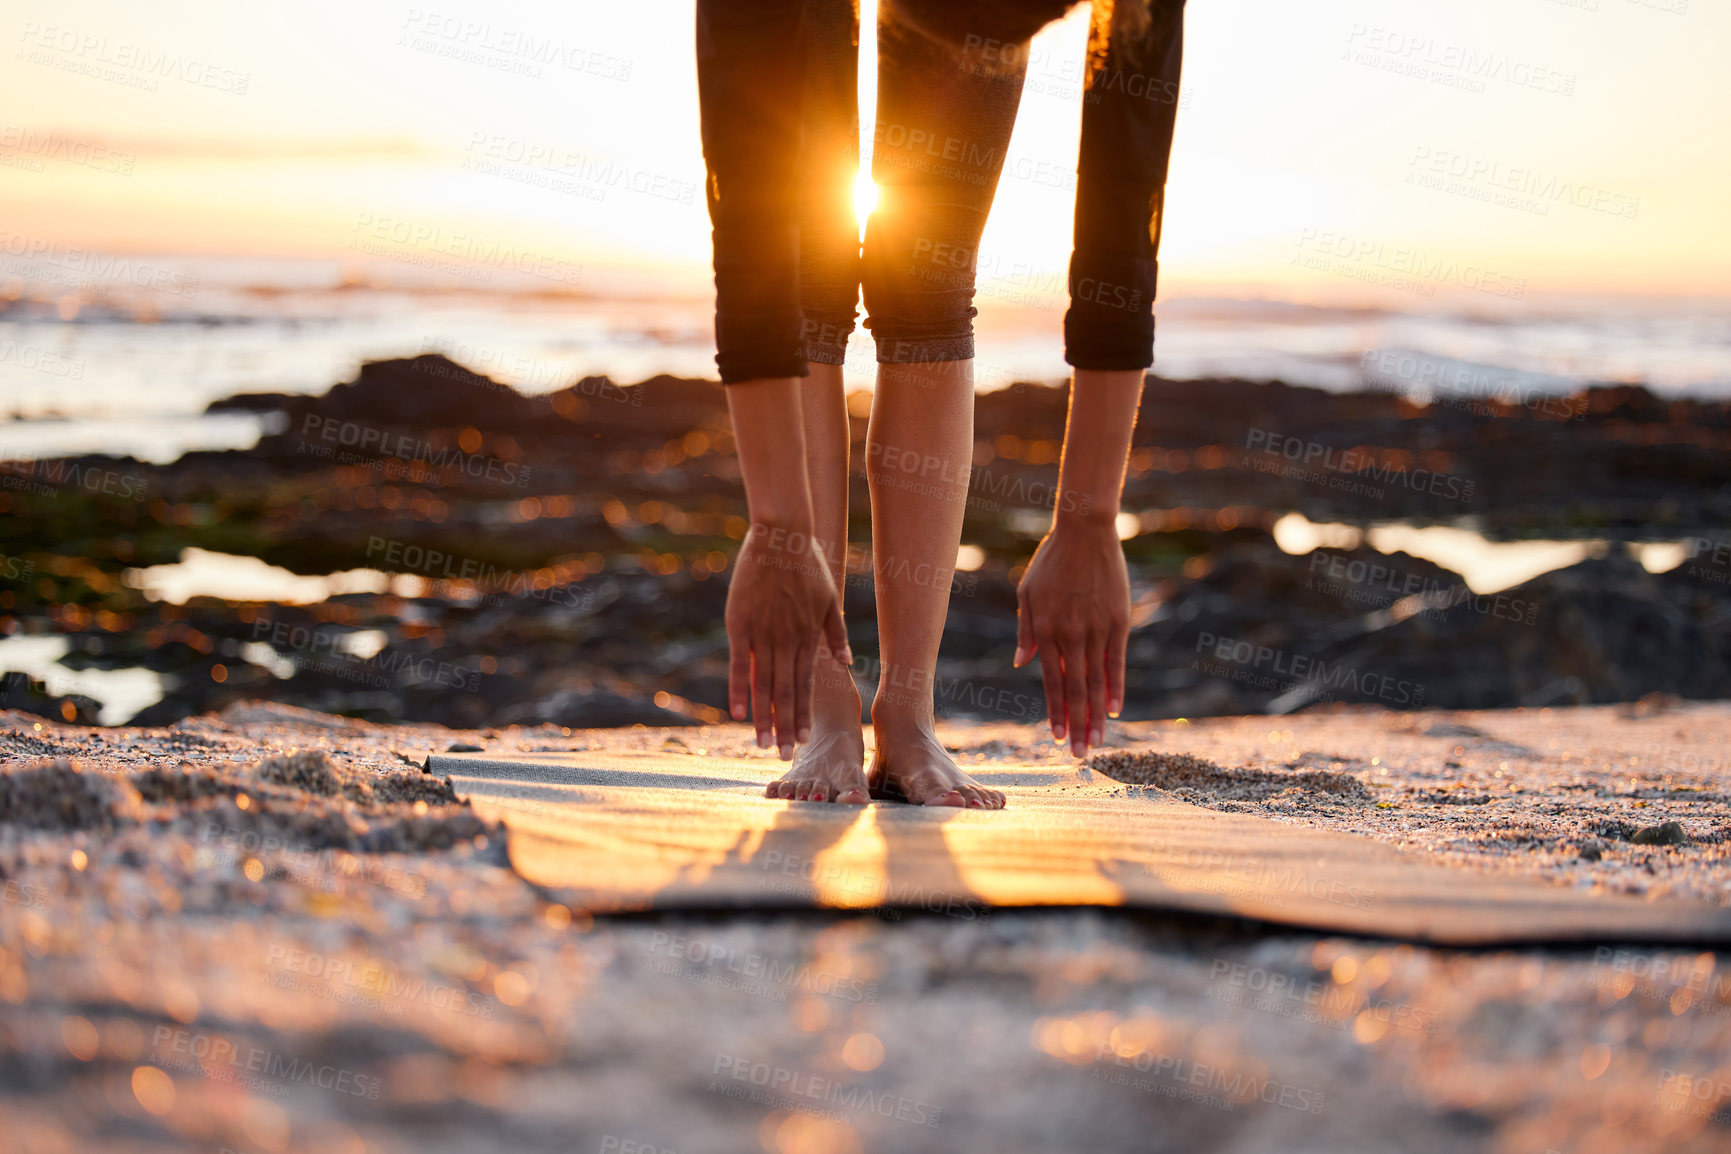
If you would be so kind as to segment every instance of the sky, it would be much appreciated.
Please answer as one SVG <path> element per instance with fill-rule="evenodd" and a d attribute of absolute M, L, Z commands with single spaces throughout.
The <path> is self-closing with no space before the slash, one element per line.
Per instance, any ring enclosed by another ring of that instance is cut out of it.
<path fill-rule="evenodd" d="M 703 203 L 690 0 L 400 3 L 0 0 L 0 257 L 43 243 L 130 252 L 329 257 L 346 261 L 440 259 L 499 243 L 534 253 L 557 281 L 578 268 L 586 288 L 703 295 L 708 289 L 708 224 Z M 1458 299 L 1491 312 L 1569 293 L 1730 296 L 1731 74 L 1722 65 L 1731 12 L 1724 0 L 1466 0 L 1449 6 L 1387 0 L 1194 0 L 1187 13 L 1185 66 L 1162 249 L 1162 292 L 1340 302 Z M 1006 171 L 979 259 L 982 294 L 1011 300 L 1023 287 L 1060 284 L 1069 249 L 1085 6 L 1037 39 Z M 872 51 L 862 54 L 862 99 L 870 114 Z"/>

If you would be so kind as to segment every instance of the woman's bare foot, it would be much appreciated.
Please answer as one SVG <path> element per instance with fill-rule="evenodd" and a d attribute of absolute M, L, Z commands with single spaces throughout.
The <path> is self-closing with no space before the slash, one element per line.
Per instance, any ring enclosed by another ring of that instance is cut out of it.
<path fill-rule="evenodd" d="M 814 679 L 814 722 L 810 739 L 799 747 L 788 772 L 767 787 L 765 796 L 782 799 L 862 805 L 870 799 L 864 767 L 863 731 L 860 720 L 861 700 L 848 669 L 820 657 L 821 664 Z"/>
<path fill-rule="evenodd" d="M 874 789 L 895 788 L 913 804 L 974 808 L 1001 809 L 1006 804 L 1003 792 L 982 787 L 961 770 L 928 727 L 915 724 L 887 724 L 874 718 L 875 749 L 869 780 Z"/>

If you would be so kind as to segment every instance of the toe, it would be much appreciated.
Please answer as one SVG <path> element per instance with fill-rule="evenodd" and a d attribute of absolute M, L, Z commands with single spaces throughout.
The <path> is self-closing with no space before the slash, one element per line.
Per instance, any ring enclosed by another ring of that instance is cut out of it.
<path fill-rule="evenodd" d="M 809 795 L 809 800 L 820 802 L 828 802 L 830 795 L 829 783 L 820 780 L 813 783 Z"/>
<path fill-rule="evenodd" d="M 842 791 L 837 798 L 838 804 L 863 805 L 868 802 L 869 796 L 866 790 L 858 788 Z"/>
<path fill-rule="evenodd" d="M 966 805 L 965 800 L 960 792 L 955 789 L 951 789 L 936 793 L 926 799 L 924 804 L 930 806 L 962 807 Z"/>

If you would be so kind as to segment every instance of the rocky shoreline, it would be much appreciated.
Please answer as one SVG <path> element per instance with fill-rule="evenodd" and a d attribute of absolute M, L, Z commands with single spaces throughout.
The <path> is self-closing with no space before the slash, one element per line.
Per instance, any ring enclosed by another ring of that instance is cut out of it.
<path fill-rule="evenodd" d="M 527 397 L 434 355 L 372 364 L 323 396 L 245 395 L 212 406 L 267 415 L 269 433 L 250 451 L 190 453 L 168 466 L 105 458 L 9 463 L 0 473 L 0 631 L 66 637 L 70 670 L 150 669 L 165 678 L 166 695 L 132 720 L 160 725 L 252 697 L 381 721 L 439 721 L 458 726 L 704 724 L 725 705 L 724 584 L 745 516 L 720 385 L 661 376 L 629 389 L 592 377 L 547 396 Z M 1731 404 L 1664 400 L 1634 386 L 1599 387 L 1571 397 L 1438 399 L 1425 406 L 1394 392 L 1335 394 L 1272 383 L 1149 380 L 1124 500 L 1139 522 L 1126 542 L 1136 599 L 1126 717 L 1147 718 L 1293 711 L 1335 703 L 1476 708 L 1631 701 L 1655 692 L 1706 700 L 1731 694 L 1731 549 L 1722 544 L 1731 502 Z M 1066 394 L 1058 388 L 1021 384 L 980 396 L 966 540 L 982 552 L 980 568 L 956 574 L 938 679 L 941 714 L 1029 723 L 1044 715 L 1036 674 L 1012 670 L 1015 580 L 1049 518 Z M 1269 536 L 1275 519 L 1295 509 L 1316 522 L 1472 524 L 1488 536 L 1609 540 L 1606 554 L 1487 596 L 1435 563 L 1360 546 L 1289 556 Z M 398 578 L 391 592 L 339 594 L 306 606 L 195 597 L 183 606 L 147 599 L 131 573 L 180 560 L 187 547 L 261 559 L 300 575 L 379 569 Z M 864 690 L 873 687 L 876 649 L 863 471 L 856 470 L 847 612 Z M 0 683 L 0 705 L 69 721 L 91 722 L 100 704 L 90 693 L 54 695 L 16 672 Z M 1691 540 L 1685 564 L 1655 576 L 1624 553 L 1618 541 Z M 856 464 L 864 459 L 864 395 L 851 402 Z"/>

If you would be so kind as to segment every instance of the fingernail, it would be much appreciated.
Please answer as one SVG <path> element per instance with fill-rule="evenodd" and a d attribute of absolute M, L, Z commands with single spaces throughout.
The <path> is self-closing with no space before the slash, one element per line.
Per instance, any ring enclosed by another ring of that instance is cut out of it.
<path fill-rule="evenodd" d="M 1022 647 L 1018 646 L 1013 657 L 1013 667 L 1018 668 L 1022 665 L 1025 659 L 1025 651 Z"/>
<path fill-rule="evenodd" d="M 782 760 L 791 760 L 794 752 L 794 746 L 791 744 L 784 744 L 779 747 L 779 755 Z"/>
<path fill-rule="evenodd" d="M 1097 746 L 1103 744 L 1103 734 L 1101 729 L 1097 728 L 1091 731 L 1090 744 Z"/>
<path fill-rule="evenodd" d="M 802 743 L 807 742 L 810 737 L 810 726 L 801 726 L 797 732 L 796 737 L 796 741 Z"/>
<path fill-rule="evenodd" d="M 759 732 L 756 737 L 757 747 L 765 749 L 770 747 L 772 743 L 769 734 L 763 732 Z"/>
<path fill-rule="evenodd" d="M 731 706 L 731 715 L 734 720 L 744 720 L 747 712 L 745 706 L 738 704 Z"/>
<path fill-rule="evenodd" d="M 855 660 L 850 648 L 843 650 L 841 658 L 843 664 L 851 666 Z"/>

